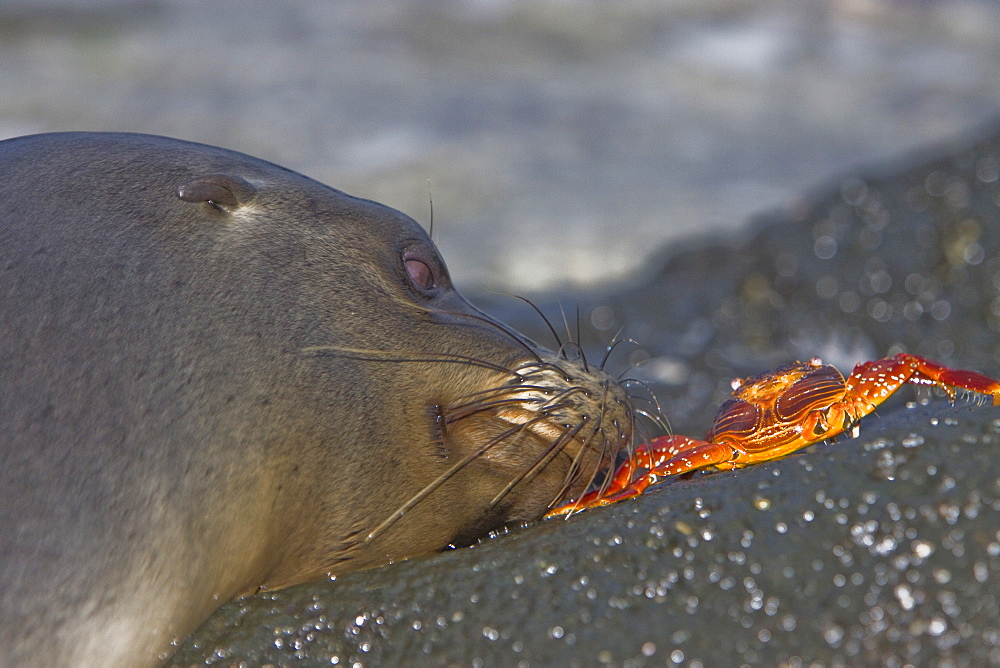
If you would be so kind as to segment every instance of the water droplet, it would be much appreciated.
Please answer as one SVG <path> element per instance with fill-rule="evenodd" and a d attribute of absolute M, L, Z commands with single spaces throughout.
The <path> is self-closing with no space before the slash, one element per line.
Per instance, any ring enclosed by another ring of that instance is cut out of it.
<path fill-rule="evenodd" d="M 1000 176 L 1000 164 L 994 157 L 984 157 L 977 162 L 976 169 L 976 175 L 979 180 L 985 183 L 991 183 L 997 181 Z"/>
<path fill-rule="evenodd" d="M 834 257 L 837 252 L 837 242 L 832 236 L 824 235 L 817 238 L 814 243 L 814 252 L 819 259 L 828 260 Z"/>
<path fill-rule="evenodd" d="M 832 647 L 838 647 L 842 638 L 843 638 L 844 632 L 843 628 L 836 624 L 832 624 L 823 629 L 823 634 L 825 641 Z"/>
<path fill-rule="evenodd" d="M 932 554 L 934 550 L 932 545 L 926 541 L 916 540 L 911 545 L 912 548 L 915 555 L 921 558 L 926 558 Z"/>
<path fill-rule="evenodd" d="M 939 197 L 945 195 L 945 188 L 947 184 L 947 177 L 942 171 L 934 171 L 925 178 L 925 188 L 928 194 L 935 197 Z"/>
<path fill-rule="evenodd" d="M 894 587 L 894 593 L 901 606 L 905 610 L 912 610 L 915 604 L 915 600 L 909 587 L 903 583 Z"/>

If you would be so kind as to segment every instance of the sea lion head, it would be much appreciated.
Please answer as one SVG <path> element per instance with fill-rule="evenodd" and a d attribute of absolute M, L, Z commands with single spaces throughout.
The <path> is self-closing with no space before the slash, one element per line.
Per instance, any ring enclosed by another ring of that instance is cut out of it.
<path fill-rule="evenodd" d="M 539 518 L 554 502 L 582 493 L 630 442 L 633 416 L 623 389 L 601 370 L 547 351 L 470 306 L 455 290 L 441 256 L 417 222 L 385 206 L 353 197 L 276 165 L 223 149 L 147 135 L 67 133 L 0 141 L 0 358 L 5 386 L 0 403 L 0 654 L 12 663 L 133 665 L 156 662 L 219 605 L 234 596 L 388 563 L 472 540 L 499 526 Z"/>
<path fill-rule="evenodd" d="M 502 525 L 538 519 L 553 503 L 582 493 L 630 442 L 633 417 L 627 396 L 619 384 L 581 358 L 549 352 L 471 306 L 455 289 L 442 257 L 422 228 L 412 219 L 383 205 L 349 196 L 306 179 L 269 181 L 253 173 L 231 168 L 184 182 L 176 193 L 217 231 L 230 226 L 228 242 L 216 245 L 240 266 L 240 289 L 262 291 L 253 301 L 282 312 L 271 315 L 280 331 L 271 331 L 265 339 L 281 343 L 264 367 L 289 383 L 274 394 L 285 404 L 280 416 L 294 428 L 277 435 L 279 441 L 297 433 L 299 440 L 280 447 L 288 479 L 310 477 L 309 483 L 292 486 L 287 513 L 305 519 L 283 539 L 288 547 L 263 586 L 274 587 L 315 576 L 372 566 L 471 541 Z"/>
<path fill-rule="evenodd" d="M 631 441 L 633 416 L 624 390 L 606 374 L 583 361 L 547 351 L 471 306 L 455 289 L 438 250 L 416 221 L 386 206 L 353 197 L 286 169 L 233 151 L 159 137 L 126 134 L 66 133 L 8 140 L 0 145 L 0 264 L 6 272 L 0 314 L 5 371 L 3 518 L 21 538 L 0 547 L 12 559 L 32 540 L 46 541 L 50 555 L 83 563 L 64 589 L 115 586 L 127 592 L 155 592 L 160 581 L 190 620 L 236 594 L 374 566 L 470 541 L 497 527 L 538 518 L 553 504 L 583 492 Z M 59 569 L 30 550 L 24 558 L 43 564 L 37 577 L 22 569 L 5 579 L 14 598 L 43 587 L 45 568 Z M 183 559 L 163 553 L 176 543 L 187 547 Z M 106 533 L 98 544 L 92 536 L 95 525 Z"/>

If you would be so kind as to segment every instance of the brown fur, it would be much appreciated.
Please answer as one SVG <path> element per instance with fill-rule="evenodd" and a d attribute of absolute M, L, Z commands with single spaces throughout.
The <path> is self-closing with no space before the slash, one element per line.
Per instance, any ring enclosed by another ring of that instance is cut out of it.
<path fill-rule="evenodd" d="M 158 137 L 77 133 L 24 137 L 0 144 L 0 665 L 154 665 L 223 602 L 238 595 L 384 564 L 472 539 L 501 524 L 538 518 L 557 498 L 578 493 L 629 439 L 631 415 L 621 389 L 604 375 L 540 351 L 469 306 L 452 288 L 443 264 L 423 230 L 409 218 L 380 204 L 356 199 L 277 166 L 230 151 Z M 410 277 L 408 260 L 427 265 L 434 285 L 423 286 Z"/>

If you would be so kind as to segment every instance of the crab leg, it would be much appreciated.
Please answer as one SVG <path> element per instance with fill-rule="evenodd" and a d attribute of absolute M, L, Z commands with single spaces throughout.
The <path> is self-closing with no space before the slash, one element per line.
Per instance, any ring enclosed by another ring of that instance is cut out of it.
<path fill-rule="evenodd" d="M 594 490 L 584 495 L 578 500 L 556 508 L 547 513 L 546 517 L 569 514 L 584 508 L 607 505 L 639 495 L 649 486 L 669 476 L 728 461 L 733 456 L 733 450 L 730 446 L 677 435 L 655 437 L 647 444 L 638 445 L 633 456 L 620 465 L 613 475 L 611 481 L 606 490 Z"/>
<path fill-rule="evenodd" d="M 904 384 L 936 385 L 942 388 L 953 401 L 956 389 L 962 389 L 993 397 L 993 405 L 1000 405 L 1000 383 L 980 373 L 946 367 L 921 357 L 905 353 L 899 353 L 892 357 L 858 364 L 847 379 L 847 392 L 844 400 L 846 413 L 855 421 L 868 414 Z"/>

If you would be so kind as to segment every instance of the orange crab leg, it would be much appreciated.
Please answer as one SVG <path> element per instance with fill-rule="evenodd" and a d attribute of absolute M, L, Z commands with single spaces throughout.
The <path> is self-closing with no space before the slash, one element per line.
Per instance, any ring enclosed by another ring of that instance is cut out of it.
<path fill-rule="evenodd" d="M 623 463 L 615 473 L 607 490 L 602 493 L 598 490 L 587 493 L 578 500 L 553 509 L 545 517 L 569 514 L 585 508 L 609 505 L 625 499 L 640 495 L 648 487 L 667 477 L 706 467 L 725 463 L 733 457 L 735 451 L 731 446 L 677 435 L 668 435 L 652 439 L 649 443 L 638 446 L 635 457 Z M 640 463 L 633 465 L 633 459 Z"/>
<path fill-rule="evenodd" d="M 718 449 L 719 462 L 724 461 L 732 455 L 732 448 L 684 436 L 669 435 L 654 438 L 649 443 L 637 446 L 633 455 L 619 466 L 612 476 L 611 481 L 604 490 L 598 489 L 587 493 L 578 499 L 549 511 L 546 517 L 570 514 L 586 508 L 607 505 L 641 494 L 648 486 L 673 473 L 667 463 L 683 453 L 691 453 L 699 446 L 707 446 L 711 449 Z M 682 472 L 711 464 L 703 463 L 698 466 L 677 470 Z"/>
<path fill-rule="evenodd" d="M 1000 383 L 979 373 L 946 367 L 925 358 L 905 353 L 899 353 L 890 358 L 857 364 L 847 382 L 847 392 L 845 400 L 845 410 L 855 421 L 867 415 L 905 383 L 940 386 L 948 395 L 953 400 L 956 388 L 992 396 L 993 405 L 1000 405 Z"/>

